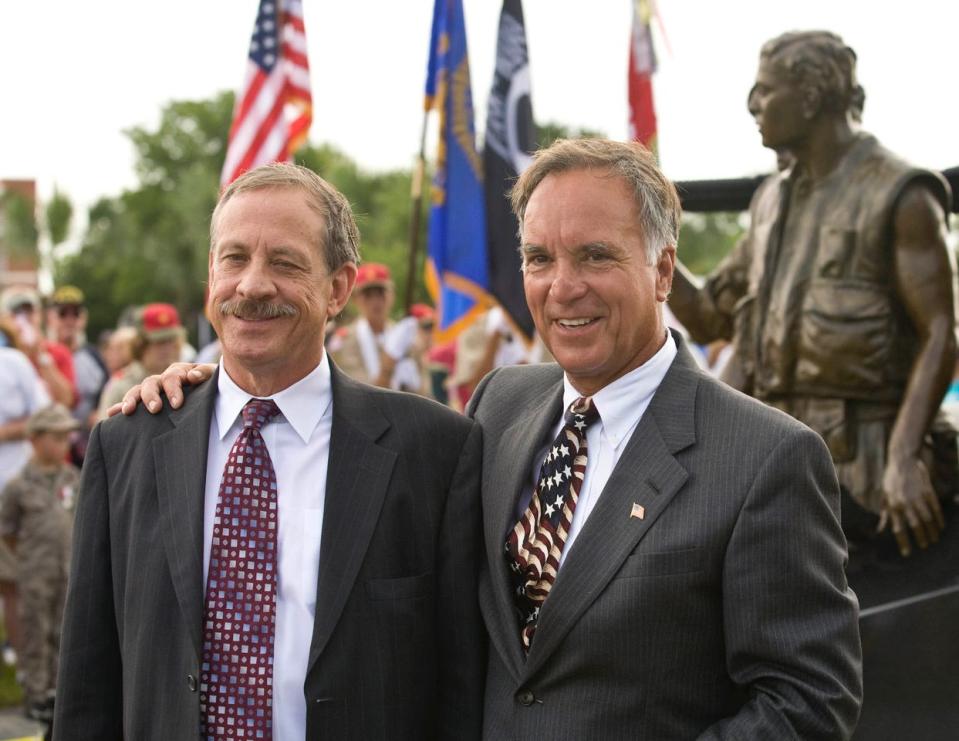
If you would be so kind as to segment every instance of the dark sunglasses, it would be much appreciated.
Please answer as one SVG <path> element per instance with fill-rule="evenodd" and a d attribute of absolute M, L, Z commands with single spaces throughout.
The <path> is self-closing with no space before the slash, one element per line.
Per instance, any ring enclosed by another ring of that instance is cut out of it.
<path fill-rule="evenodd" d="M 72 317 L 75 318 L 79 317 L 81 312 L 81 307 L 74 305 L 67 305 L 63 306 L 57 307 L 57 313 L 60 318 Z"/>
<path fill-rule="evenodd" d="M 385 297 L 386 293 L 386 288 L 379 286 L 368 286 L 370 287 L 361 288 L 360 293 L 365 296 Z"/>
<path fill-rule="evenodd" d="M 24 303 L 13 307 L 11 311 L 14 314 L 32 314 L 35 310 L 34 304 L 28 303 Z"/>

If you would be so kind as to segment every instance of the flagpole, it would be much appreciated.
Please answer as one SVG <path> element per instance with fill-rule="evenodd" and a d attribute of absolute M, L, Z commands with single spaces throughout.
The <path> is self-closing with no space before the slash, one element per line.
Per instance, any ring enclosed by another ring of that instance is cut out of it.
<path fill-rule="evenodd" d="M 413 295 L 419 245 L 419 238 L 421 218 L 423 181 L 425 174 L 425 147 L 429 108 L 425 108 L 423 117 L 420 147 L 412 174 L 411 191 L 411 209 L 409 233 L 409 258 L 404 300 L 405 314 L 409 316 L 413 302 Z"/>

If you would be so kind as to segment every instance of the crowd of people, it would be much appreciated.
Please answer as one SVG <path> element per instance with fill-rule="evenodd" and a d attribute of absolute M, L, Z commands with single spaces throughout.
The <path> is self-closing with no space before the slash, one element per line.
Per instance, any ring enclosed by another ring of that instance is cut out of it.
<path fill-rule="evenodd" d="M 174 361 L 194 357 L 175 306 L 159 302 L 131 308 L 112 330 L 104 331 L 91 343 L 86 334 L 88 316 L 82 289 L 64 284 L 44 298 L 31 286 L 11 286 L 0 295 L 0 537 L 0 595 L 3 601 L 4 632 L 3 661 L 14 667 L 22 688 L 27 715 L 40 721 L 52 718 L 60 624 L 69 568 L 72 519 L 79 478 L 91 429 L 123 393 L 150 373 L 158 372 Z"/>
<path fill-rule="evenodd" d="M 481 378 L 493 368 L 516 364 L 546 362 L 550 357 L 541 340 L 524 338 L 515 328 L 503 310 L 497 306 L 481 313 L 452 340 L 434 342 L 434 308 L 422 303 L 412 304 L 408 314 L 398 321 L 391 320 L 395 299 L 395 289 L 388 266 L 377 263 L 365 263 L 359 266 L 352 301 L 356 319 L 330 324 L 326 347 L 341 370 L 355 379 L 382 387 L 411 392 L 430 397 L 459 411 L 464 410 L 473 390 Z"/>

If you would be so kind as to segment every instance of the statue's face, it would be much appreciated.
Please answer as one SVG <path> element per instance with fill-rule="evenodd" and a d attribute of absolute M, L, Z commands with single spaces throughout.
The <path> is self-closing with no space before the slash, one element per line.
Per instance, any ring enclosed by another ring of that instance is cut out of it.
<path fill-rule="evenodd" d="M 764 56 L 761 60 L 755 83 L 748 96 L 748 109 L 755 119 L 762 137 L 763 145 L 777 150 L 790 148 L 804 139 L 809 131 L 809 115 L 803 103 L 802 91 L 799 85 L 791 79 L 776 61 Z"/>

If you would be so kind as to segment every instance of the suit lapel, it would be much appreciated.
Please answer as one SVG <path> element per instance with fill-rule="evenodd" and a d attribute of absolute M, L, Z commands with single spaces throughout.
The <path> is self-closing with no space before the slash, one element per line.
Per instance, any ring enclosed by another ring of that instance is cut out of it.
<path fill-rule="evenodd" d="M 203 521 L 209 432 L 217 389 L 217 373 L 211 379 L 188 395 L 188 402 L 178 410 L 171 410 L 168 415 L 174 429 L 155 438 L 153 445 L 160 524 L 174 589 L 198 658 L 201 653 L 201 633 L 203 603 Z"/>
<path fill-rule="evenodd" d="M 315 617 L 308 667 L 312 668 L 328 642 L 355 582 L 377 522 L 397 455 L 375 443 L 391 425 L 373 401 L 370 392 L 344 375 L 332 364 L 333 417 L 323 519 Z"/>
<path fill-rule="evenodd" d="M 490 576 L 495 605 L 491 617 L 496 623 L 489 626 L 490 636 L 506 665 L 519 677 L 523 660 L 512 594 L 513 588 L 504 554 L 504 545 L 508 532 L 516 524 L 516 506 L 521 493 L 529 483 L 534 457 L 547 440 L 552 424 L 558 420 L 562 410 L 563 387 L 561 381 L 534 397 L 518 415 L 517 420 L 499 435 L 498 443 L 488 448 L 493 452 L 489 465 L 484 466 L 483 494 L 485 541 Z M 484 435 L 493 439 L 497 437 L 495 431 L 484 428 Z"/>
<path fill-rule="evenodd" d="M 588 519 L 573 544 L 539 617 L 536 634 L 525 667 L 525 676 L 532 676 L 555 650 L 576 621 L 606 587 L 626 559 L 668 506 L 689 475 L 673 454 L 695 442 L 694 411 L 699 372 L 684 346 L 679 342 L 679 352 L 622 454 Z M 643 518 L 631 516 L 634 502 L 644 508 Z"/>

